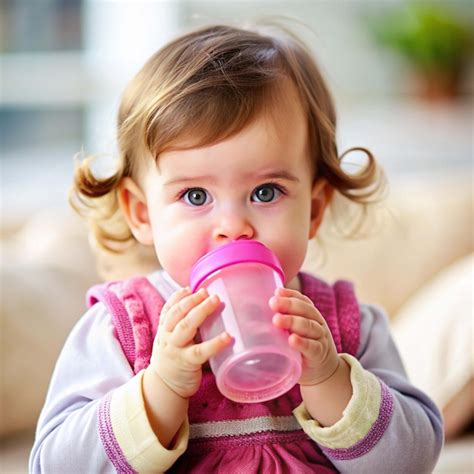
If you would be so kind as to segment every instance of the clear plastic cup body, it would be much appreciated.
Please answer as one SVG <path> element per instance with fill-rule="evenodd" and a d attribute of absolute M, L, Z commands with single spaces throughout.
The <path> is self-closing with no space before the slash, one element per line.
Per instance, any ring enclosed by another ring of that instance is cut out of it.
<path fill-rule="evenodd" d="M 272 321 L 274 313 L 269 306 L 269 300 L 274 294 L 276 288 L 283 286 L 281 276 L 270 267 L 261 263 L 248 262 L 234 264 L 218 270 L 208 276 L 198 287 L 206 287 L 210 295 L 217 294 L 222 302 L 220 308 L 201 325 L 200 332 L 202 340 L 208 340 L 226 331 L 233 337 L 234 341 L 232 345 L 210 359 L 210 366 L 216 378 L 218 388 L 227 398 L 239 402 L 259 402 L 275 398 L 292 388 L 299 379 L 301 372 L 301 355 L 289 346 L 287 331 L 275 327 Z"/>

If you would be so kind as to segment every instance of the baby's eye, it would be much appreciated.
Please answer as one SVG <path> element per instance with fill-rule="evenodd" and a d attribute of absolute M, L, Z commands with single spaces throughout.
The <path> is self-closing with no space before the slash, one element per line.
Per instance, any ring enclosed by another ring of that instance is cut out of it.
<path fill-rule="evenodd" d="M 277 185 L 273 184 L 265 184 L 256 188 L 253 192 L 251 198 L 252 201 L 259 202 L 267 203 L 273 201 L 280 196 L 283 192 Z"/>
<path fill-rule="evenodd" d="M 208 195 L 207 191 L 201 188 L 192 188 L 185 191 L 181 196 L 187 204 L 194 206 L 201 206 L 205 204 L 208 200 Z"/>

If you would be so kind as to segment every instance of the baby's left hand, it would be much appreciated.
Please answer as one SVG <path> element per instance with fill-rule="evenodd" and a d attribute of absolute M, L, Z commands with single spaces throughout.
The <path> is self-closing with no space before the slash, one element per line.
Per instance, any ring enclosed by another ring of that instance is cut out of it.
<path fill-rule="evenodd" d="M 271 308 L 276 313 L 273 318 L 274 326 L 290 331 L 289 342 L 290 346 L 299 351 L 302 356 L 302 373 L 299 381 L 299 385 L 315 385 L 323 382 L 334 374 L 339 364 L 339 357 L 330 331 L 324 319 L 311 300 L 298 291 L 285 288 L 278 288 L 269 303 Z"/>

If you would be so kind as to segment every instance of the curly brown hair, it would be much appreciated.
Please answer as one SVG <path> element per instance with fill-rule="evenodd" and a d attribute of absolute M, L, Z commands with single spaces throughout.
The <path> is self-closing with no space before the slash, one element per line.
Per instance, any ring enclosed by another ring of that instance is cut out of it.
<path fill-rule="evenodd" d="M 189 148 L 212 144 L 236 134 L 279 99 L 280 87 L 284 80 L 290 79 L 298 92 L 307 117 L 310 147 L 314 176 L 324 177 L 335 190 L 347 199 L 365 206 L 373 201 L 384 184 L 383 172 L 371 153 L 363 147 L 354 148 L 339 156 L 336 143 L 336 114 L 332 98 L 310 50 L 295 34 L 285 27 L 272 25 L 243 28 L 226 25 L 214 25 L 197 29 L 182 35 L 167 44 L 150 58 L 125 89 L 118 114 L 118 135 L 119 155 L 116 173 L 104 179 L 98 178 L 91 169 L 92 157 L 82 160 L 76 168 L 70 201 L 77 211 L 88 219 L 93 240 L 100 248 L 121 253 L 135 240 L 120 211 L 116 189 L 123 177 L 136 175 L 143 160 L 158 160 L 160 153 L 189 138 Z M 351 150 L 363 151 L 367 157 L 366 165 L 354 175 L 343 170 L 342 159 Z"/>

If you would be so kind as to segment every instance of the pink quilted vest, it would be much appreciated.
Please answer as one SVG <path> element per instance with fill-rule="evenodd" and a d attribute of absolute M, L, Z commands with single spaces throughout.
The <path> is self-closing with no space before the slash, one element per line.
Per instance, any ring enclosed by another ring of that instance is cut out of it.
<path fill-rule="evenodd" d="M 117 337 L 128 360 L 135 373 L 147 367 L 150 359 L 161 310 L 164 304 L 164 300 L 153 285 L 145 277 L 136 277 L 124 281 L 110 282 L 91 288 L 87 295 L 87 305 L 91 306 L 99 301 L 103 302 L 111 314 Z M 192 434 L 193 426 L 197 427 L 214 422 L 233 420 L 246 420 L 261 417 L 291 417 L 293 409 L 302 402 L 298 384 L 278 399 L 256 404 L 239 404 L 229 400 L 220 394 L 208 364 L 204 365 L 200 390 L 190 399 L 188 415 Z M 338 281 L 332 286 L 306 273 L 300 273 L 302 292 L 310 298 L 324 317 L 330 329 L 338 351 L 356 355 L 359 346 L 360 332 L 360 315 L 358 302 L 355 297 L 352 284 L 346 281 Z M 187 451 L 173 467 L 173 472 L 189 472 L 190 460 L 199 458 L 217 450 L 239 449 L 246 443 L 303 443 L 310 438 L 300 429 L 286 433 L 272 432 L 260 433 L 249 437 L 227 436 L 216 438 L 202 437 L 198 434 L 190 439 Z M 310 447 L 311 452 L 321 465 L 326 465 L 328 472 L 335 472 L 331 464 L 318 448 Z"/>

